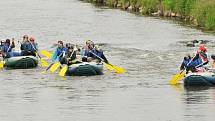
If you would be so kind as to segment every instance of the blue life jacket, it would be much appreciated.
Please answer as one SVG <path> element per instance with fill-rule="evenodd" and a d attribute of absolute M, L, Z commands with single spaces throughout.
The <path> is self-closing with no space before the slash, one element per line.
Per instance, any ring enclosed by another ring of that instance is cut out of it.
<path fill-rule="evenodd" d="M 196 67 L 201 65 L 202 63 L 202 62 L 201 58 L 197 58 L 199 59 L 196 59 L 191 62 L 189 62 L 191 63 L 186 66 L 189 68 Z"/>
<path fill-rule="evenodd" d="M 2 51 L 5 53 L 10 52 L 13 50 L 11 49 L 15 47 L 10 46 L 10 45 L 5 43 L 2 47 Z"/>
<path fill-rule="evenodd" d="M 21 46 L 21 50 L 25 51 L 29 51 L 33 52 L 37 51 L 37 47 L 36 43 L 31 43 L 27 42 L 29 43 L 23 43 Z"/>
<path fill-rule="evenodd" d="M 87 49 L 83 50 L 83 52 L 84 50 L 83 55 L 87 57 L 91 57 L 91 52 L 90 54 L 89 50 L 85 50 Z"/>
<path fill-rule="evenodd" d="M 67 51 L 67 48 L 63 47 L 64 48 L 57 48 L 53 55 L 52 56 L 52 61 L 54 61 L 63 56 L 64 56 Z"/>

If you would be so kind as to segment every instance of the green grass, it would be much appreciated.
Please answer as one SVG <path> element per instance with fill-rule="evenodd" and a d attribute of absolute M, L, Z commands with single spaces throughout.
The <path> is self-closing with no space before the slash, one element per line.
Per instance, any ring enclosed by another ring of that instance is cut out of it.
<path fill-rule="evenodd" d="M 179 14 L 183 16 L 189 16 L 195 18 L 197 21 L 198 26 L 205 27 L 206 30 L 215 30 L 215 0 L 163 0 L 162 3 L 164 7 L 165 10 L 169 10 Z"/>
<path fill-rule="evenodd" d="M 208 11 L 206 13 L 205 28 L 208 30 L 215 30 L 215 6 L 208 8 Z"/>
<path fill-rule="evenodd" d="M 138 5 L 139 6 L 141 6 L 143 10 L 142 13 L 143 14 L 150 14 L 153 12 L 157 12 L 158 10 L 171 11 L 185 17 L 191 17 L 195 19 L 196 19 L 198 26 L 204 27 L 207 30 L 211 30 L 215 31 L 215 0 L 105 0 L 108 6 L 113 6 L 114 3 L 120 3 L 122 6 L 122 8 L 125 8 L 126 4 L 128 4 L 134 7 Z"/>

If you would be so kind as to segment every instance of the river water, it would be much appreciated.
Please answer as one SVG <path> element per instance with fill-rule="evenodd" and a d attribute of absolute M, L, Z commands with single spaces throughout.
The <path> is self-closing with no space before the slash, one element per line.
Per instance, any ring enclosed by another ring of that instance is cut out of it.
<path fill-rule="evenodd" d="M 83 43 L 88 39 L 92 39 L 95 43 L 99 43 L 103 44 L 103 49 L 107 57 L 111 63 L 125 68 L 127 73 L 119 75 L 105 70 L 105 74 L 101 76 L 83 77 L 71 77 L 61 78 L 51 73 L 43 74 L 44 68 L 40 68 L 25 70 L 0 70 L 0 120 L 3 121 L 141 121 L 145 120 L 158 121 L 215 121 L 215 87 L 184 88 L 182 84 L 176 87 L 170 86 L 168 82 L 173 74 L 178 72 L 178 68 L 183 57 L 188 52 L 194 52 L 196 48 L 190 48 L 186 47 L 181 43 L 195 39 L 205 39 L 214 40 L 215 36 L 184 26 L 179 23 L 152 17 L 141 17 L 133 14 L 118 10 L 104 7 L 96 7 L 91 4 L 73 0 L 0 0 L 0 38 L 2 39 L 14 37 L 17 41 L 21 39 L 22 35 L 26 34 L 34 36 L 39 44 L 39 49 L 53 50 L 52 46 L 58 39 L 77 44 Z M 214 53 L 214 48 L 208 47 L 210 53 Z"/>

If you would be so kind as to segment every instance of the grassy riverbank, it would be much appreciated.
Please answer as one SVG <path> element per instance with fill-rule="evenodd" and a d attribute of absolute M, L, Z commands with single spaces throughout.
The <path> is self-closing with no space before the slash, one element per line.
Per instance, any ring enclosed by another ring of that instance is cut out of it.
<path fill-rule="evenodd" d="M 84 0 L 86 1 L 106 5 L 111 7 L 118 8 L 129 11 L 134 12 L 136 12 L 144 15 L 161 16 L 166 17 L 177 18 L 182 20 L 188 22 L 193 25 L 203 29 L 207 31 L 214 31 L 215 33 L 215 0 Z"/>

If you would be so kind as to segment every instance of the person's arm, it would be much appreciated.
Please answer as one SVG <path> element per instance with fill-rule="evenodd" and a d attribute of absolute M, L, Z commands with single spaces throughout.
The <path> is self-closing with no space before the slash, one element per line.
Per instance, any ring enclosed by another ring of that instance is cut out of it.
<path fill-rule="evenodd" d="M 32 49 L 30 49 L 34 52 L 36 52 L 38 49 L 37 43 L 31 43 Z"/>
<path fill-rule="evenodd" d="M 84 57 L 89 57 L 90 55 L 88 54 L 90 54 L 88 50 L 85 49 L 84 52 Z"/>
<path fill-rule="evenodd" d="M 101 58 L 103 59 L 105 63 L 109 63 L 103 52 L 102 53 Z"/>
<path fill-rule="evenodd" d="M 194 60 L 199 59 L 199 54 L 198 52 L 192 60 L 192 61 L 196 61 Z"/>
<path fill-rule="evenodd" d="M 202 64 L 204 65 L 208 64 L 209 61 L 207 53 L 202 52 L 200 53 L 201 55 L 204 59 L 202 60 L 206 61 Z"/>
<path fill-rule="evenodd" d="M 4 44 L 2 47 L 3 48 L 1 48 L 3 53 L 5 53 L 7 50 Z"/>
<path fill-rule="evenodd" d="M 180 67 L 180 70 L 184 70 L 185 69 L 185 65 L 183 61 Z"/>
<path fill-rule="evenodd" d="M 15 45 L 14 38 L 12 38 L 12 43 L 10 48 L 13 49 L 11 48 L 15 48 Z"/>
<path fill-rule="evenodd" d="M 74 51 L 71 56 L 70 59 L 71 61 L 76 59 L 76 51 Z"/>
<path fill-rule="evenodd" d="M 52 55 L 51 59 L 53 62 L 57 59 L 58 55 L 57 54 L 57 50 L 55 50 L 55 51 Z"/>
<path fill-rule="evenodd" d="M 63 50 L 59 52 L 59 56 L 57 57 L 61 58 L 65 57 L 66 53 L 66 52 L 67 51 Z"/>
<path fill-rule="evenodd" d="M 73 55 L 70 55 L 68 62 L 68 64 L 73 64 L 75 62 L 73 62 L 76 58 L 76 51 L 75 51 L 71 54 Z"/>
<path fill-rule="evenodd" d="M 21 43 L 20 50 L 24 50 L 24 44 L 22 44 Z"/>

